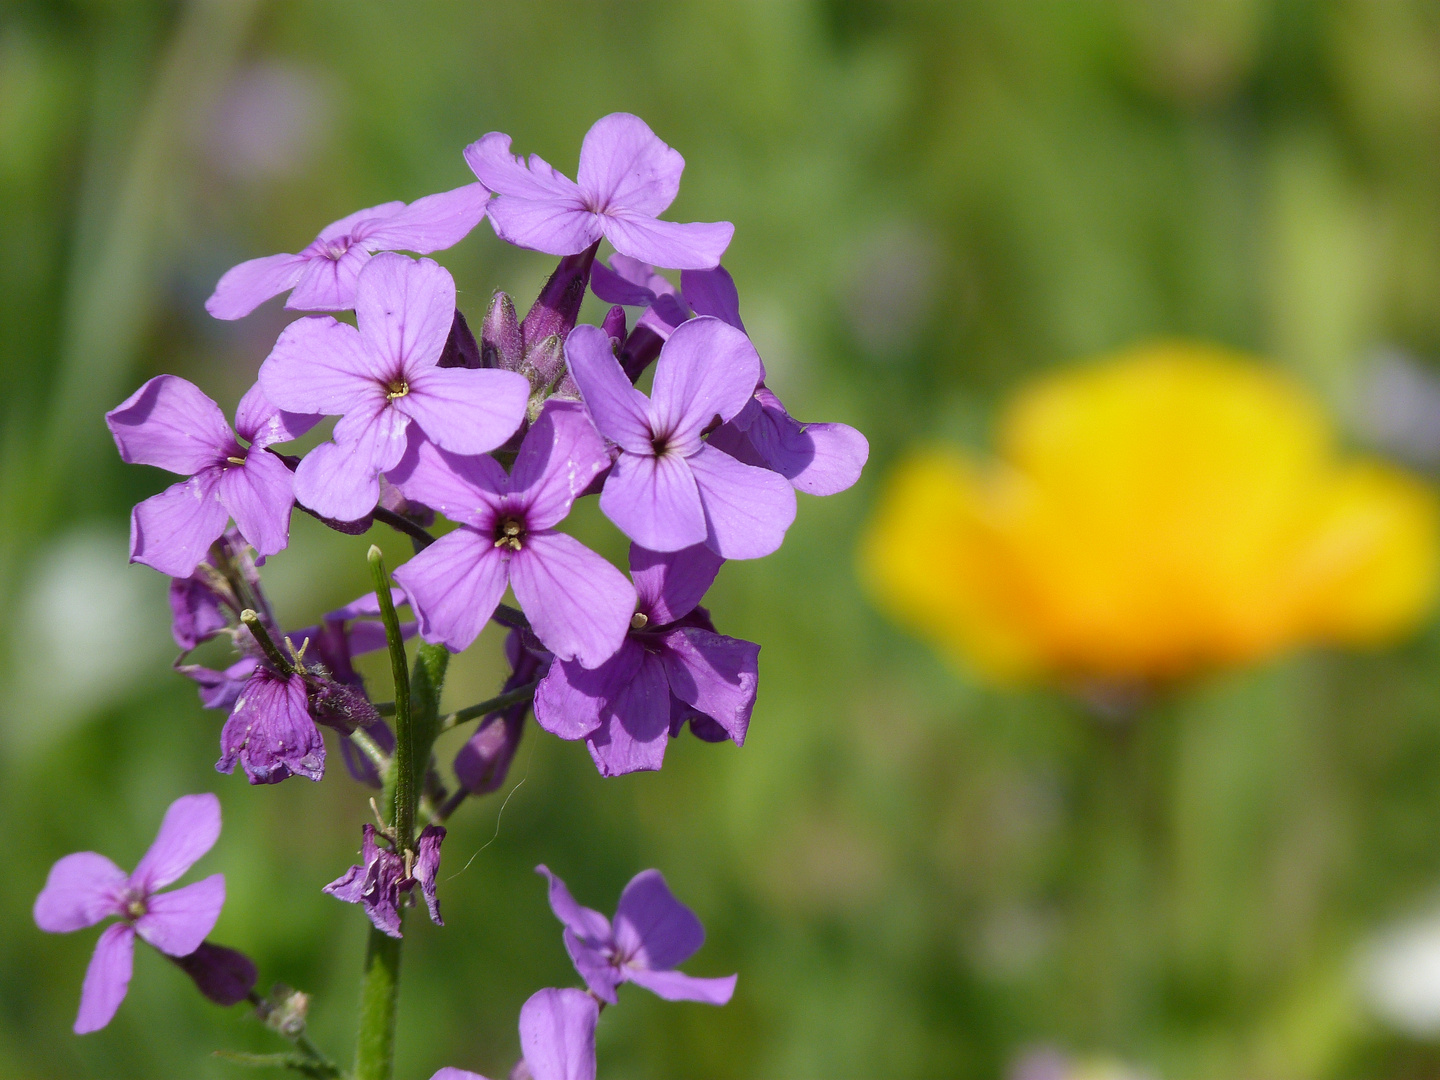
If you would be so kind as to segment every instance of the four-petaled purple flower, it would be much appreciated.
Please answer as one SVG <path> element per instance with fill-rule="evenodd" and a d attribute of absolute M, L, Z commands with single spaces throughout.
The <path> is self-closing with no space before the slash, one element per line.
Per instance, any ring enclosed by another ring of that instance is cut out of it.
<path fill-rule="evenodd" d="M 637 607 L 625 642 L 611 659 L 592 671 L 569 662 L 555 662 L 537 689 L 534 706 L 538 724 L 563 739 L 584 739 L 599 770 L 605 777 L 661 768 L 668 739 L 675 736 L 688 718 L 694 733 L 710 741 L 726 738 L 743 745 L 756 695 L 759 645 L 715 633 L 706 610 L 697 606 L 724 561 L 703 545 L 663 555 L 633 545 L 630 551 L 631 574 L 637 591 Z"/>
<path fill-rule="evenodd" d="M 704 928 L 692 911 L 674 897 L 659 870 L 645 870 L 628 882 L 618 902 L 614 924 L 598 911 L 578 905 L 563 881 L 542 864 L 535 869 L 549 880 L 549 903 L 564 927 L 564 942 L 575 966 L 593 995 L 610 1004 L 617 1003 L 616 989 L 621 982 L 631 981 L 667 1000 L 687 1000 L 724 1006 L 733 994 L 737 976 L 703 978 L 690 976 L 673 969 L 694 954 L 704 942 Z"/>
<path fill-rule="evenodd" d="M 126 995 L 132 972 L 135 935 L 170 957 L 181 958 L 196 952 L 215 925 L 226 897 L 223 873 L 166 893 L 157 891 L 179 879 L 216 843 L 221 827 L 219 800 L 212 794 L 184 795 L 169 806 L 154 842 L 129 876 L 104 855 L 85 851 L 63 857 L 53 867 L 34 905 L 34 920 L 42 930 L 58 933 L 82 929 L 114 915 L 121 919 L 100 935 L 84 980 L 79 1011 L 74 1026 L 75 1033 L 93 1032 L 108 1024 Z"/>
<path fill-rule="evenodd" d="M 595 1034 L 600 1008 L 594 998 L 581 990 L 546 988 L 532 995 L 522 1007 L 518 1024 L 523 1057 L 510 1074 L 510 1080 L 596 1080 Z M 434 1073 L 430 1080 L 487 1080 L 479 1074 L 447 1066 Z"/>
<path fill-rule="evenodd" d="M 734 232 L 729 222 L 680 224 L 656 219 L 675 199 L 684 167 L 684 157 L 661 141 L 641 119 L 627 113 L 615 113 L 598 120 L 584 136 L 575 183 L 533 154 L 527 164 L 510 153 L 511 137 L 493 131 L 465 149 L 465 158 L 478 178 L 497 195 L 487 210 L 496 234 L 511 244 L 557 255 L 575 255 L 604 237 L 622 254 L 657 266 L 703 269 L 717 265 Z"/>
<path fill-rule="evenodd" d="M 274 554 L 287 546 L 293 491 L 291 471 L 266 447 L 298 437 L 316 423 L 318 416 L 282 412 L 255 386 L 241 399 L 233 432 L 219 407 L 193 384 L 172 374 L 152 378 L 105 417 L 123 461 L 154 466 L 190 477 L 135 506 L 131 520 L 131 559 L 176 577 L 189 577 L 233 517 L 241 534 L 262 555 Z M 241 446 L 236 433 L 250 445 Z"/>
<path fill-rule="evenodd" d="M 361 904 L 374 926 L 393 938 L 402 938 L 400 905 L 402 894 L 408 894 L 419 884 L 431 919 L 436 925 L 443 925 L 436 890 L 436 876 L 439 870 L 441 845 L 446 834 L 445 827 L 431 824 L 422 829 L 416 843 L 417 850 L 408 877 L 405 860 L 394 851 L 377 845 L 375 826 L 363 825 L 361 863 L 352 867 L 337 880 L 323 887 L 323 891 L 345 902 Z"/>
<path fill-rule="evenodd" d="M 492 457 L 461 457 L 425 443 L 392 477 L 405 494 L 432 507 L 463 526 L 440 538 L 395 571 L 394 577 L 409 597 L 423 637 L 459 652 L 476 639 L 510 584 L 540 641 L 558 658 L 595 668 L 619 648 L 634 608 L 635 590 L 617 569 L 573 538 L 553 529 L 568 513 L 573 501 L 610 462 L 607 452 L 579 403 L 550 400 L 524 438 L 509 475 Z"/>
<path fill-rule="evenodd" d="M 529 382 L 516 372 L 437 367 L 455 316 L 455 286 L 449 272 L 432 261 L 385 252 L 370 259 L 360 274 L 355 298 L 357 328 L 327 316 L 305 318 L 288 325 L 259 371 L 264 393 L 285 408 L 340 416 L 331 441 L 306 454 L 294 476 L 295 499 L 322 517 L 351 522 L 372 511 L 379 497 L 379 475 L 401 463 L 412 422 L 430 441 L 455 454 L 480 454 L 500 446 L 523 420 L 530 390 Z"/>
<path fill-rule="evenodd" d="M 567 338 L 565 350 L 571 373 L 599 431 L 621 448 L 600 497 L 600 509 L 633 541 L 654 551 L 676 551 L 702 542 L 727 560 L 766 556 L 779 547 L 797 509 L 793 488 L 775 473 L 743 463 L 706 443 L 704 435 L 740 412 L 751 398 L 760 377 L 760 360 L 746 335 L 714 317 L 698 317 L 678 326 L 659 353 L 650 399 L 632 386 L 615 357 L 603 329 L 579 325 Z"/>
<path fill-rule="evenodd" d="M 359 211 L 329 225 L 299 254 L 280 254 L 253 259 L 235 266 L 222 276 L 205 307 L 217 319 L 232 320 L 244 317 L 265 301 L 291 289 L 286 308 L 320 312 L 354 308 L 358 275 L 375 251 L 406 251 L 425 254 L 451 247 L 469 234 L 484 216 L 490 194 L 482 184 L 473 183 L 453 190 L 427 196 L 407 205 L 397 201 Z"/>

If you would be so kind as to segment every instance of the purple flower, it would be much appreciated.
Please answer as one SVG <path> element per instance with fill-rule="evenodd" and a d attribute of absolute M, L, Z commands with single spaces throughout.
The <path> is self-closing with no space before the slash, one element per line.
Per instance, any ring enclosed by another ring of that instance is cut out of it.
<path fill-rule="evenodd" d="M 352 867 L 337 880 L 323 887 L 323 891 L 345 902 L 361 904 L 374 926 L 391 937 L 402 938 L 400 908 L 401 896 L 410 892 L 419 883 L 431 920 L 437 925 L 443 925 L 436 893 L 436 877 L 440 863 L 440 848 L 447 831 L 442 826 L 428 825 L 419 834 L 411 875 L 407 877 L 405 860 L 394 851 L 379 846 L 376 842 L 377 831 L 372 824 L 363 825 L 361 864 Z"/>
<path fill-rule="evenodd" d="M 535 870 L 549 879 L 549 903 L 564 927 L 564 941 L 576 968 L 593 995 L 610 1004 L 617 1003 L 616 989 L 621 982 L 631 981 L 667 1000 L 687 1000 L 724 1006 L 731 997 L 738 977 L 698 978 L 673 970 L 697 951 L 704 942 L 704 929 L 694 913 L 674 897 L 659 870 L 649 869 L 635 876 L 622 891 L 613 924 L 597 911 L 578 905 L 563 881 L 541 864 Z"/>
<path fill-rule="evenodd" d="M 251 784 L 274 784 L 297 774 L 317 782 L 323 777 L 326 754 L 323 739 L 311 715 L 306 676 L 297 672 L 279 673 L 262 663 L 257 663 L 246 681 L 221 732 L 221 756 L 215 767 L 218 771 L 229 775 L 239 762 Z"/>
<path fill-rule="evenodd" d="M 345 521 L 358 519 L 374 508 L 380 495 L 379 476 L 399 464 L 407 447 L 407 429 L 413 424 L 439 446 L 454 453 L 479 454 L 502 444 L 523 420 L 530 389 L 527 380 L 513 372 L 438 367 L 455 313 L 455 286 L 448 272 L 433 261 L 384 252 L 371 259 L 360 273 L 355 300 L 358 329 L 327 316 L 299 319 L 287 327 L 259 371 L 261 387 L 283 407 L 340 416 L 331 441 L 306 454 L 294 475 L 295 498 L 322 517 Z"/>
<path fill-rule="evenodd" d="M 454 760 L 454 770 L 459 786 L 472 795 L 486 794 L 499 788 L 504 781 L 522 734 L 526 716 L 531 707 L 529 702 L 523 702 L 484 717 L 476 731 L 459 750 Z M 505 651 L 513 671 L 502 687 L 502 695 L 530 683 L 547 670 L 551 662 L 551 656 L 525 647 L 522 631 L 512 629 L 506 638 Z"/>
<path fill-rule="evenodd" d="M 509 475 L 491 457 L 460 457 L 424 443 L 395 479 L 407 495 L 430 505 L 462 526 L 424 549 L 394 572 L 418 616 L 421 636 L 458 652 L 468 646 L 479 634 L 510 584 L 540 641 L 558 657 L 594 667 L 608 659 L 622 643 L 634 605 L 634 589 L 618 570 L 574 539 L 554 529 L 576 498 L 610 462 L 603 445 L 579 403 L 551 400 L 526 434 Z"/>
<path fill-rule="evenodd" d="M 105 415 L 123 461 L 155 466 L 190 478 L 135 506 L 131 520 L 131 559 L 176 577 L 189 577 L 233 516 L 240 533 L 262 556 L 276 553 L 287 546 L 290 509 L 294 501 L 291 473 L 278 457 L 263 450 L 272 444 L 296 438 L 312 427 L 319 417 L 281 412 L 256 386 L 246 393 L 237 410 L 234 432 L 217 405 L 191 383 L 170 374 L 150 379 L 120 406 Z M 250 445 L 244 448 L 236 438 L 236 433 Z"/>
<path fill-rule="evenodd" d="M 646 307 L 645 311 L 636 323 L 637 327 L 647 327 L 664 339 L 679 325 L 695 314 L 672 283 L 650 265 L 639 260 L 617 254 L 611 256 L 608 266 L 598 261 L 592 269 L 590 288 L 597 298 L 616 305 Z M 717 266 L 716 271 L 726 273 Z"/>
<path fill-rule="evenodd" d="M 647 263 L 678 268 L 709 268 L 718 263 L 734 232 L 729 222 L 681 224 L 656 220 L 674 201 L 685 164 L 681 155 L 662 142 L 640 118 L 615 112 L 595 122 L 583 140 L 576 183 L 571 181 L 534 154 L 527 164 L 510 153 L 511 137 L 493 131 L 465 149 L 465 158 L 477 177 L 498 196 L 489 206 L 489 216 L 497 235 L 511 244 L 557 255 L 576 254 L 605 237 L 619 253 Z"/>
<path fill-rule="evenodd" d="M 760 378 L 760 360 L 746 335 L 714 317 L 698 317 L 679 326 L 661 349 L 650 399 L 632 386 L 612 352 L 603 329 L 579 325 L 566 340 L 566 358 L 598 431 L 619 445 L 620 453 L 600 496 L 600 509 L 633 541 L 654 551 L 675 551 L 704 542 L 725 559 L 748 559 L 776 551 L 796 513 L 794 489 L 776 474 L 741 462 L 704 442 L 704 434 L 739 413 L 750 399 Z"/>
<path fill-rule="evenodd" d="M 594 998 L 581 990 L 546 988 L 532 995 L 521 1008 L 519 1028 L 523 1059 L 510 1074 L 511 1080 L 596 1080 L 595 1032 L 600 1009 Z M 447 1066 L 434 1073 L 430 1080 L 487 1080 L 479 1074 Z"/>
<path fill-rule="evenodd" d="M 759 645 L 717 634 L 704 609 L 697 606 L 724 561 L 703 545 L 661 555 L 632 544 L 630 558 L 638 602 L 626 640 L 611 659 L 592 671 L 571 662 L 555 662 L 537 689 L 534 704 L 537 722 L 546 730 L 566 740 L 584 738 L 599 770 L 605 777 L 661 768 L 668 739 L 689 719 L 694 733 L 709 740 L 726 737 L 743 746 L 757 691 Z"/>
<path fill-rule="evenodd" d="M 208 999 L 223 1006 L 230 1006 L 245 1000 L 257 981 L 258 973 L 254 963 L 248 956 L 236 950 L 205 941 L 193 952 L 183 957 L 172 957 L 173 962 L 191 977 L 199 991 Z"/>
<path fill-rule="evenodd" d="M 288 309 L 315 311 L 347 310 L 354 307 L 358 274 L 374 252 L 402 250 L 426 254 L 455 245 L 483 219 L 490 194 L 482 184 L 470 184 L 453 190 L 428 196 L 409 204 L 392 202 L 356 212 L 326 227 L 300 254 L 280 254 L 242 262 L 224 274 L 205 306 L 210 315 L 227 321 L 242 318 L 271 297 L 293 289 L 285 305 Z"/>
<path fill-rule="evenodd" d="M 746 463 L 766 468 L 786 478 L 797 490 L 816 496 L 834 495 L 851 487 L 858 479 L 868 457 L 868 441 L 857 429 L 841 423 L 802 423 L 791 417 L 777 397 L 762 383 L 749 403 L 734 419 L 716 429 L 710 436 L 709 444 Z"/>
<path fill-rule="evenodd" d="M 164 894 L 157 891 L 177 880 L 216 843 L 221 828 L 220 805 L 213 793 L 182 796 L 169 806 L 157 836 L 133 873 L 127 875 L 105 856 L 92 852 L 74 853 L 57 861 L 34 905 L 34 920 L 42 930 L 59 934 L 91 926 L 112 915 L 122 919 L 102 932 L 85 977 L 75 1033 L 86 1033 L 105 1027 L 127 993 L 132 967 L 135 935 L 172 958 L 194 954 L 216 923 L 225 898 L 224 876 L 220 873 Z"/>

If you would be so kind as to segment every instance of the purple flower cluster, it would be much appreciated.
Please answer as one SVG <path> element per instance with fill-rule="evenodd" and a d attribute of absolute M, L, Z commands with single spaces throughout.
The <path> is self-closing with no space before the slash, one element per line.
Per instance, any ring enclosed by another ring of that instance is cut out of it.
<path fill-rule="evenodd" d="M 216 405 L 185 380 L 159 375 L 106 417 L 123 457 L 189 477 L 135 508 L 131 556 L 174 576 L 185 603 L 204 607 L 220 567 L 284 549 L 293 505 L 345 531 L 361 531 L 378 517 L 421 537 L 415 556 L 394 572 L 424 640 L 458 651 L 469 647 L 512 589 L 525 618 L 523 642 L 542 676 L 534 704 L 540 726 L 566 739 L 583 739 L 604 776 L 661 767 L 666 743 L 687 723 L 701 739 L 743 742 L 756 695 L 758 646 L 718 634 L 700 602 L 724 560 L 759 558 L 779 548 L 796 512 L 795 490 L 830 495 L 855 483 L 869 451 L 863 436 L 843 424 L 800 424 L 767 386 L 765 367 L 744 329 L 735 283 L 719 263 L 734 231 L 730 224 L 679 224 L 659 219 L 677 194 L 685 161 L 635 116 L 612 113 L 586 134 L 574 182 L 537 157 L 516 158 L 504 133 L 488 133 L 463 154 L 479 182 L 406 204 L 388 203 L 336 221 L 301 252 L 252 260 L 226 273 L 207 306 L 219 318 L 238 318 L 287 289 L 290 309 L 353 311 L 354 325 L 326 315 L 299 318 L 284 329 L 229 428 Z M 236 619 L 243 605 L 256 609 L 273 638 L 283 638 L 267 611 L 240 598 L 220 620 L 213 602 L 193 632 L 176 632 L 183 649 L 221 630 L 230 632 L 243 658 L 224 672 L 186 666 L 208 704 L 232 710 L 222 733 L 221 771 L 240 765 L 253 783 L 322 775 L 326 752 L 317 724 L 388 738 L 348 660 L 382 642 L 350 628 L 341 612 L 289 638 L 294 653 L 284 665 L 266 656 Z M 455 281 L 440 264 L 396 252 L 431 253 L 459 242 L 484 217 L 505 242 L 562 257 L 551 280 L 523 322 L 508 297 L 498 292 L 476 339 L 456 305 Z M 602 512 L 630 539 L 633 581 L 560 528 L 577 500 L 594 494 Z M 507 762 L 524 721 L 524 708 L 466 754 L 462 788 L 477 789 L 475 754 Z M 297 458 L 271 447 L 302 436 L 324 416 L 337 417 L 330 437 Z M 614 306 L 601 325 L 575 325 L 586 287 Z M 433 542 L 415 522 L 436 512 L 459 526 Z M 345 743 L 351 770 L 373 781 L 373 770 Z M 615 247 L 608 264 L 594 258 L 602 239 Z M 678 290 L 654 266 L 682 270 Z M 644 308 L 627 332 L 625 306 Z M 648 395 L 635 385 L 654 363 Z"/>

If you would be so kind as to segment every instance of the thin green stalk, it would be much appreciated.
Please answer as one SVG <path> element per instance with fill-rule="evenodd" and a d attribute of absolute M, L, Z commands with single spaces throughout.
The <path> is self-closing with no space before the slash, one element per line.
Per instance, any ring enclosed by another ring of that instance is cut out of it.
<path fill-rule="evenodd" d="M 538 679 L 492 698 L 456 711 L 444 717 L 439 724 L 439 732 L 447 731 L 463 723 L 512 706 L 528 702 L 532 700 L 539 683 Z"/>
<path fill-rule="evenodd" d="M 410 703 L 410 674 L 397 614 L 393 603 L 390 580 L 379 547 L 371 545 L 367 556 L 375 585 L 382 621 L 385 626 L 395 692 L 395 726 L 396 746 L 393 757 L 394 790 L 391 825 L 394 831 L 396 851 L 401 854 L 413 848 L 415 792 L 412 740 L 413 733 Z"/>
<path fill-rule="evenodd" d="M 294 670 L 294 664 L 280 652 L 278 647 L 270 637 L 259 616 L 253 609 L 248 608 L 241 612 L 241 621 L 249 630 L 277 672 L 286 674 Z"/>

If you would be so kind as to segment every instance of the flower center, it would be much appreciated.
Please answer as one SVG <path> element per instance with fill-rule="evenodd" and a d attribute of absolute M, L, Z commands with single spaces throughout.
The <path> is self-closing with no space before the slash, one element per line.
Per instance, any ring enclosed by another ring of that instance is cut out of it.
<path fill-rule="evenodd" d="M 665 455 L 668 449 L 668 436 L 664 435 L 653 435 L 651 441 L 652 449 L 657 457 Z"/>
<path fill-rule="evenodd" d="M 522 522 L 512 517 L 506 517 L 497 525 L 494 548 L 507 548 L 513 551 L 521 551 L 523 546 L 522 541 L 525 531 Z"/>
<path fill-rule="evenodd" d="M 639 630 L 643 629 L 648 625 L 649 619 L 645 613 L 638 611 L 631 617 L 630 626 L 632 630 Z"/>
<path fill-rule="evenodd" d="M 347 235 L 328 242 L 324 251 L 324 256 L 334 261 L 341 259 L 347 252 L 352 239 Z"/>
<path fill-rule="evenodd" d="M 148 913 L 144 896 L 131 893 L 126 899 L 123 910 L 125 919 L 132 921 L 136 920 Z"/>
<path fill-rule="evenodd" d="M 393 400 L 407 395 L 410 389 L 407 382 L 403 377 L 397 376 L 389 381 L 387 385 L 387 400 Z"/>
<path fill-rule="evenodd" d="M 242 456 L 236 456 L 232 455 L 227 457 L 227 462 L 236 465 L 244 465 L 246 461 L 246 458 Z"/>

